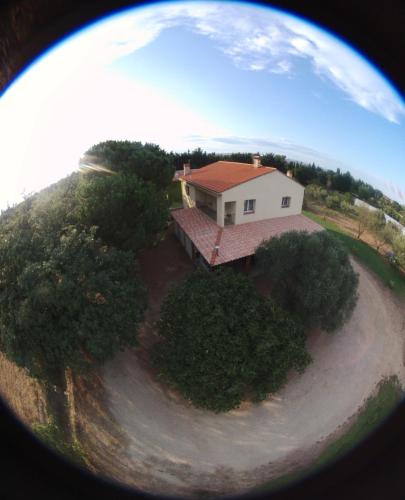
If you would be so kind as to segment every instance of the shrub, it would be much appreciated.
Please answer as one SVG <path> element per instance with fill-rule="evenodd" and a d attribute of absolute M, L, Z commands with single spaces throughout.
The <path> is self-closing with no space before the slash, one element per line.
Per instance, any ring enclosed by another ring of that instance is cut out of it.
<path fill-rule="evenodd" d="M 305 333 L 301 324 L 287 315 L 276 305 L 260 296 L 248 278 L 229 269 L 221 269 L 210 273 L 200 270 L 192 274 L 185 280 L 171 289 L 162 307 L 159 330 L 162 340 L 157 346 L 154 355 L 154 360 L 162 376 L 196 406 L 215 411 L 227 411 L 238 406 L 246 396 L 256 401 L 263 399 L 270 392 L 276 391 L 283 383 L 290 367 L 302 371 L 311 360 L 305 348 Z"/>
<path fill-rule="evenodd" d="M 395 254 L 395 258 L 398 265 L 404 269 L 405 269 L 405 235 L 399 233 L 393 238 L 392 247 Z"/>
<path fill-rule="evenodd" d="M 328 195 L 326 198 L 325 202 L 327 207 L 332 209 L 336 210 L 340 209 L 341 201 L 340 197 L 338 194 L 334 194 L 332 195 Z"/>
<path fill-rule="evenodd" d="M 348 319 L 356 304 L 357 296 L 358 277 L 354 272 L 350 263 L 347 251 L 341 242 L 336 237 L 325 231 L 313 233 L 291 231 L 264 242 L 258 247 L 256 254 L 259 265 L 268 276 L 273 288 L 272 295 L 280 305 L 300 317 L 305 324 L 310 327 L 320 326 L 328 331 L 336 330 Z"/>

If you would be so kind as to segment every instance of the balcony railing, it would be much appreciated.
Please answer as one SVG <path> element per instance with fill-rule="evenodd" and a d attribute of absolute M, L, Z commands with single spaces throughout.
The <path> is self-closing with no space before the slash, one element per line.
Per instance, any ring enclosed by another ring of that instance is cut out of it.
<path fill-rule="evenodd" d="M 217 220 L 217 212 L 210 207 L 201 203 L 197 202 L 195 206 L 209 217 L 216 222 Z"/>
<path fill-rule="evenodd" d="M 230 225 L 234 225 L 235 221 L 235 214 L 233 213 L 228 213 L 230 214 L 225 214 L 224 222 L 225 226 Z"/>

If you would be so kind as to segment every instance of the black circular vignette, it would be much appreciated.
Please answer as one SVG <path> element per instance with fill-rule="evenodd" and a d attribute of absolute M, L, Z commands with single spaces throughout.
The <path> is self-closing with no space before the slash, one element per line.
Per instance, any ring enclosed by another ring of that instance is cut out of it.
<path fill-rule="evenodd" d="M 97 478 L 90 473 L 80 470 L 43 446 L 14 415 L 4 403 L 0 401 L 0 464 L 1 468 L 0 497 L 6 499 L 48 499 L 62 500 L 86 498 L 106 499 L 149 498 L 154 497 L 130 489 L 111 480 Z M 382 499 L 399 499 L 405 497 L 405 481 L 403 477 L 403 464 L 405 460 L 405 408 L 402 404 L 370 438 L 339 462 L 326 468 L 318 474 L 279 492 L 271 494 L 249 495 L 250 498 L 301 499 L 346 499 L 359 498 Z M 306 18 L 337 35 L 350 44 L 384 72 L 400 92 L 404 95 L 405 85 L 404 65 L 400 61 L 405 48 L 405 37 L 402 30 L 405 23 L 405 3 L 400 0 L 390 0 L 382 4 L 353 0 L 349 2 L 334 0 L 322 4 L 315 1 L 276 1 L 271 5 Z M 0 78 L 6 75 L 9 82 L 32 60 L 56 41 L 61 39 L 74 30 L 109 13 L 135 4 L 124 0 L 83 0 L 79 2 L 72 0 L 17 0 L 0 3 L 0 42 L 6 40 L 11 41 L 4 51 L 0 51 Z M 25 26 L 21 36 L 17 37 L 12 32 L 12 24 L 8 22 L 11 10 L 16 4 L 20 9 L 20 21 Z"/>

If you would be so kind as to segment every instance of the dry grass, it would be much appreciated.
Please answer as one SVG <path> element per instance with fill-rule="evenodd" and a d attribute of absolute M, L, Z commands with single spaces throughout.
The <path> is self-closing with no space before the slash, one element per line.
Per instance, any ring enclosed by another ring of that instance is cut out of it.
<path fill-rule="evenodd" d="M 357 230 L 358 224 L 356 219 L 335 210 L 329 209 L 325 207 L 311 203 L 307 209 L 325 219 L 336 224 L 353 238 L 357 239 Z M 376 243 L 374 237 L 369 231 L 365 230 L 360 236 L 359 240 L 364 242 L 373 248 L 375 248 Z M 386 252 L 392 250 L 391 246 L 385 244 L 380 247 L 379 253 L 384 256 Z"/>
<path fill-rule="evenodd" d="M 48 422 L 48 416 L 45 396 L 42 388 L 38 382 L 26 374 L 24 370 L 18 367 L 13 363 L 6 359 L 7 358 L 0 352 L 0 393 L 2 397 L 21 420 L 27 425 L 31 427 L 35 424 L 43 424 Z"/>

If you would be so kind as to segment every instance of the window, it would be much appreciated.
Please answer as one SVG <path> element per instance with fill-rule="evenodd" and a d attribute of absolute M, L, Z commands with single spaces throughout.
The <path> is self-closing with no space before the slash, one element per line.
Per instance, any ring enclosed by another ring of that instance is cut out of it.
<path fill-rule="evenodd" d="M 255 211 L 255 201 L 257 200 L 252 199 L 250 200 L 245 200 L 244 203 L 244 214 L 250 213 L 254 213 Z"/>
<path fill-rule="evenodd" d="M 188 185 L 185 186 L 185 191 L 188 197 L 190 194 L 190 189 Z"/>
<path fill-rule="evenodd" d="M 290 206 L 291 197 L 283 197 L 282 200 L 281 206 L 282 208 L 286 208 Z"/>

